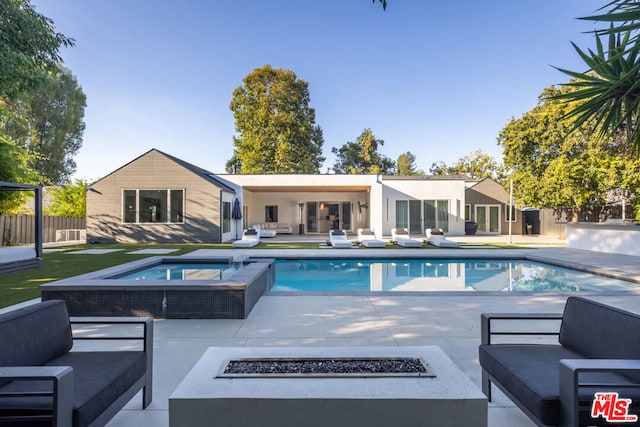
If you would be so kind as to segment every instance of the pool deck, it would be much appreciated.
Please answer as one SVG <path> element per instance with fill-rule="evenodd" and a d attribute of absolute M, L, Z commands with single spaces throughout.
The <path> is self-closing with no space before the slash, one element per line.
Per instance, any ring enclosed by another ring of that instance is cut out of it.
<path fill-rule="evenodd" d="M 528 295 L 498 295 L 482 296 L 470 293 L 433 295 L 428 293 L 414 294 L 393 296 L 370 294 L 342 296 L 266 295 L 260 299 L 247 319 L 239 320 L 160 320 L 155 322 L 154 365 L 154 395 L 152 404 L 145 410 L 141 410 L 141 397 L 137 396 L 106 426 L 113 427 L 130 427 L 142 425 L 168 427 L 168 398 L 206 349 L 213 346 L 422 346 L 435 345 L 440 347 L 479 388 L 481 375 L 477 352 L 480 341 L 480 314 L 484 312 L 561 312 L 568 294 L 539 293 Z M 629 277 L 640 283 L 640 259 L 636 257 L 568 249 L 559 246 L 527 249 L 421 250 L 352 249 L 322 249 L 296 252 L 301 255 L 334 256 L 365 256 L 369 253 L 379 256 L 447 256 L 458 257 L 467 251 L 472 257 L 497 256 L 528 256 L 591 269 L 605 274 Z M 522 412 L 494 388 L 494 401 L 489 404 L 488 427 L 535 426 Z M 638 292 L 619 294 L 588 294 L 591 298 L 635 312 L 640 313 L 640 284 Z M 211 255 L 256 256 L 276 257 L 291 254 L 290 250 L 233 249 L 229 250 L 211 250 Z"/>

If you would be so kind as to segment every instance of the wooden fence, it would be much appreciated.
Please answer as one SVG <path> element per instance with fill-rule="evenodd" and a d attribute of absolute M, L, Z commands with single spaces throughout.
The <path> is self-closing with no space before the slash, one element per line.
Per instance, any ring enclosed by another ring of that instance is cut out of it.
<path fill-rule="evenodd" d="M 79 241 L 83 243 L 86 239 L 86 218 L 63 217 L 43 216 L 43 243 Z M 12 215 L 8 216 L 0 216 L 0 246 L 15 246 L 33 244 L 35 243 L 35 217 L 26 215 Z"/>

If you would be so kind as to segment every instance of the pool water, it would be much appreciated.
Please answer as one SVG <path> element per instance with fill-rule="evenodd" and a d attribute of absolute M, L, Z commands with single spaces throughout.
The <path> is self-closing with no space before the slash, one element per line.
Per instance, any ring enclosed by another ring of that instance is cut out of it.
<path fill-rule="evenodd" d="M 504 291 L 555 292 L 593 291 L 626 291 L 638 289 L 640 284 L 600 276 L 588 273 L 530 261 L 516 260 L 430 260 L 420 259 L 388 260 L 307 259 L 303 260 L 277 260 L 275 264 L 276 280 L 270 291 L 275 292 L 291 291 L 306 292 L 397 291 Z"/>
<path fill-rule="evenodd" d="M 126 275 L 116 277 L 120 280 L 170 280 L 174 281 L 193 280 L 227 280 L 243 267 L 241 264 L 231 264 L 211 263 L 207 264 L 201 263 L 163 263 L 158 265 L 131 273 Z"/>

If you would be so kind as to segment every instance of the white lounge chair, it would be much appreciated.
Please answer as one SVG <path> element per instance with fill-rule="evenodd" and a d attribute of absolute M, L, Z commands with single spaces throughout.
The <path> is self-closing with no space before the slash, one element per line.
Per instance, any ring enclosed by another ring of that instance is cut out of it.
<path fill-rule="evenodd" d="M 453 248 L 458 248 L 458 243 L 450 240 L 445 237 L 442 229 L 437 229 L 427 228 L 425 232 L 427 237 L 426 242 L 429 244 L 440 247 Z"/>
<path fill-rule="evenodd" d="M 242 239 L 233 242 L 232 245 L 238 248 L 250 248 L 255 246 L 260 243 L 260 231 L 253 229 L 248 229 L 243 232 Z"/>
<path fill-rule="evenodd" d="M 347 239 L 347 234 L 342 230 L 333 230 L 333 229 L 329 231 L 329 243 L 332 247 L 339 248 L 352 248 L 353 246 L 352 242 Z"/>
<path fill-rule="evenodd" d="M 268 229 L 263 226 L 265 225 L 255 224 L 252 228 L 259 231 L 259 233 L 260 237 L 269 238 L 275 237 L 277 234 L 277 230 L 273 229 Z"/>
<path fill-rule="evenodd" d="M 373 248 L 384 248 L 386 245 L 384 241 L 377 239 L 374 231 L 369 229 L 358 229 L 358 237 L 360 244 L 366 247 Z"/>
<path fill-rule="evenodd" d="M 396 244 L 400 246 L 407 247 L 422 247 L 422 243 L 419 241 L 410 238 L 408 230 L 405 228 L 392 228 L 392 241 Z"/>

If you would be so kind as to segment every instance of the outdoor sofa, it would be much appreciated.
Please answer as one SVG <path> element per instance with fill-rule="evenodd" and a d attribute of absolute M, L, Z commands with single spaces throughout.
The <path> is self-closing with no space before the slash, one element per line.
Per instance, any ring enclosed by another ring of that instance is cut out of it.
<path fill-rule="evenodd" d="M 0 426 L 26 425 L 33 426 L 45 425 L 63 427 L 103 426 L 134 396 L 143 389 L 143 409 L 150 404 L 152 397 L 153 321 L 151 317 L 94 318 L 69 318 L 65 303 L 59 300 L 52 300 L 27 306 L 0 315 Z M 139 349 L 122 351 L 73 351 L 74 342 L 79 339 L 116 340 L 137 340 Z M 100 337 L 74 336 L 72 325 L 119 325 L 134 325 L 121 335 L 105 337 L 101 332 Z"/>
<path fill-rule="evenodd" d="M 502 391 L 539 426 L 640 425 L 640 421 L 629 422 L 640 413 L 640 316 L 629 312 L 580 297 L 569 297 L 566 302 L 563 314 L 481 314 L 481 344 L 479 348 L 479 359 L 482 370 L 482 389 L 491 402 L 491 383 L 495 384 Z M 538 339 L 545 335 L 558 336 L 558 344 L 531 343 L 525 344 L 505 343 L 506 339 L 514 342 L 517 335 Z M 549 321 L 561 324 L 558 331 L 543 327 Z M 545 332 L 536 334 L 527 324 Z"/>
<path fill-rule="evenodd" d="M 292 234 L 292 227 L 290 224 L 286 223 L 266 222 L 268 223 L 260 223 L 254 224 L 252 228 L 258 229 L 269 232 L 272 232 L 276 234 Z M 266 235 L 262 237 L 274 237 L 272 236 L 268 236 Z"/>

